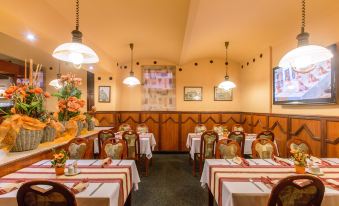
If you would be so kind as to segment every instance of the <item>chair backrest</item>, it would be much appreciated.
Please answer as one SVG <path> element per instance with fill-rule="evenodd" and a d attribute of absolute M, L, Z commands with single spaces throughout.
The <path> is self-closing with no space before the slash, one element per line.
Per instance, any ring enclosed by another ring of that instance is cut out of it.
<path fill-rule="evenodd" d="M 244 132 L 244 129 L 242 125 L 240 124 L 234 124 L 232 127 L 232 132 L 237 131 Z"/>
<path fill-rule="evenodd" d="M 267 131 L 263 131 L 258 134 L 256 138 L 266 138 L 272 141 L 273 143 L 274 141 L 274 133 L 272 131 L 266 130 Z"/>
<path fill-rule="evenodd" d="M 83 159 L 88 158 L 89 152 L 89 142 L 87 138 L 73 138 L 68 144 L 67 149 L 69 156 L 70 159 Z"/>
<path fill-rule="evenodd" d="M 75 206 L 77 205 L 74 194 L 65 186 L 59 183 L 45 180 L 39 180 L 35 181 L 29 181 L 23 184 L 19 189 L 17 193 L 17 200 L 18 206 L 35 206 L 48 205 L 55 206 L 53 205 L 62 206 Z M 38 186 L 43 184 L 44 189 Z M 51 188 L 45 189 L 47 185 Z"/>
<path fill-rule="evenodd" d="M 149 129 L 147 125 L 143 123 L 142 124 L 138 124 L 136 128 L 136 132 L 139 133 L 148 133 L 149 131 Z"/>
<path fill-rule="evenodd" d="M 205 125 L 201 124 L 198 124 L 196 125 L 194 131 L 195 129 L 195 133 L 202 133 L 206 131 L 207 131 L 207 129 Z"/>
<path fill-rule="evenodd" d="M 277 185 L 273 188 L 268 202 L 268 206 L 320 206 L 323 198 L 325 189 L 324 185 L 320 179 L 314 176 L 308 175 L 294 175 L 285 178 L 279 181 Z"/>
<path fill-rule="evenodd" d="M 229 139 L 222 139 L 217 142 L 216 151 L 216 158 L 219 159 L 233 159 L 234 157 L 241 156 L 241 148 L 237 142 L 233 140 Z"/>
<path fill-rule="evenodd" d="M 312 151 L 311 148 L 307 142 L 301 139 L 297 138 L 292 138 L 294 139 L 290 139 L 287 143 L 287 149 L 290 155 L 292 150 L 297 150 L 297 149 L 307 154 L 312 155 Z"/>
<path fill-rule="evenodd" d="M 99 154 L 101 154 L 101 149 L 103 145 L 103 143 L 106 139 L 110 138 L 114 138 L 115 136 L 113 129 L 108 129 L 110 130 L 101 130 L 98 134 L 98 140 Z"/>
<path fill-rule="evenodd" d="M 214 131 L 219 134 L 221 134 L 227 132 L 228 132 L 228 130 L 226 126 L 219 124 L 215 124 L 213 127 L 213 131 Z"/>
<path fill-rule="evenodd" d="M 270 140 L 266 138 L 256 138 L 252 143 L 252 156 L 253 158 L 270 159 L 274 157 L 272 156 L 277 156 L 277 151 L 274 143 Z"/>
<path fill-rule="evenodd" d="M 122 139 L 126 141 L 127 147 L 127 158 L 130 159 L 137 159 L 139 154 L 140 154 L 140 142 L 139 135 L 135 132 L 131 130 L 129 131 L 125 131 L 122 136 Z"/>
<path fill-rule="evenodd" d="M 239 131 L 235 131 L 231 132 L 228 136 L 228 139 L 234 140 L 235 141 L 240 145 L 241 149 L 241 156 L 243 156 L 244 152 L 245 138 L 245 134 L 243 132 Z"/>
<path fill-rule="evenodd" d="M 102 159 L 109 157 L 112 159 L 123 159 L 127 153 L 126 148 L 127 150 L 126 141 L 121 139 L 110 138 L 106 140 L 105 141 L 102 147 L 100 157 Z"/>
<path fill-rule="evenodd" d="M 123 131 L 122 132 L 131 130 L 132 129 L 130 125 L 126 123 L 124 123 L 119 126 L 119 131 Z"/>
<path fill-rule="evenodd" d="M 213 131 L 206 131 L 201 135 L 200 152 L 201 153 L 200 157 L 203 159 L 210 159 L 215 157 L 215 151 L 214 153 L 216 142 L 218 141 L 218 137 L 219 137 L 217 133 Z"/>

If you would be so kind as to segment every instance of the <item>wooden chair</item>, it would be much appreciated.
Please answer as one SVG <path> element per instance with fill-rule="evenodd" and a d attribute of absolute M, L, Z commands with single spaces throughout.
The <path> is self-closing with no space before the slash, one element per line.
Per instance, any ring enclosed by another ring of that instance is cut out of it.
<path fill-rule="evenodd" d="M 100 156 L 101 160 L 102 159 L 109 157 L 112 159 L 123 159 L 127 157 L 127 148 L 126 141 L 121 139 L 110 138 L 104 141 L 101 151 Z"/>
<path fill-rule="evenodd" d="M 140 157 L 140 142 L 139 135 L 135 132 L 131 130 L 129 131 L 125 131 L 122 135 L 122 139 L 126 142 L 127 148 L 127 157 L 128 159 L 132 159 L 138 161 Z"/>
<path fill-rule="evenodd" d="M 85 138 L 73 138 L 67 145 L 67 149 L 66 151 L 68 152 L 70 160 L 71 159 L 84 159 L 89 158 L 89 148 L 90 150 L 89 140 Z"/>
<path fill-rule="evenodd" d="M 297 138 L 292 138 L 294 139 L 290 139 L 287 143 L 287 149 L 289 153 L 287 154 L 291 154 L 291 151 L 294 150 L 298 149 L 310 155 L 312 155 L 312 151 L 311 148 L 307 142 L 301 139 Z"/>
<path fill-rule="evenodd" d="M 278 184 L 273 188 L 268 201 L 268 206 L 281 206 L 286 205 L 307 206 L 320 206 L 323 199 L 325 189 L 324 185 L 320 179 L 314 176 L 308 175 L 293 175 L 280 180 Z M 301 182 L 302 180 L 303 184 L 297 184 L 297 182 Z"/>
<path fill-rule="evenodd" d="M 136 128 L 136 132 L 139 133 L 148 133 L 149 131 L 149 129 L 147 125 L 143 123 L 139 124 L 138 124 Z"/>
<path fill-rule="evenodd" d="M 103 145 L 103 143 L 106 139 L 110 138 L 114 138 L 115 136 L 114 132 L 111 128 L 110 130 L 101 130 L 98 134 L 98 140 L 99 156 L 101 153 L 101 149 Z"/>
<path fill-rule="evenodd" d="M 244 132 L 244 129 L 242 125 L 240 124 L 234 124 L 232 127 L 232 132 L 239 131 L 240 132 Z"/>
<path fill-rule="evenodd" d="M 273 143 L 274 141 L 274 133 L 272 131 L 266 130 L 267 131 L 263 131 L 258 134 L 256 138 L 266 138 L 272 141 Z"/>
<path fill-rule="evenodd" d="M 243 132 L 239 131 L 235 131 L 231 132 L 228 136 L 228 140 L 229 139 L 233 140 L 237 142 L 241 148 L 241 156 L 245 155 L 244 154 L 245 137 L 245 134 Z"/>
<path fill-rule="evenodd" d="M 17 200 L 18 206 L 35 206 L 46 205 L 75 206 L 77 205 L 74 194 L 65 186 L 62 184 L 55 182 L 44 180 L 38 180 L 34 181 L 29 181 L 23 184 L 19 189 L 17 193 Z M 44 185 L 49 186 L 52 188 L 46 191 L 41 191 L 38 187 L 38 185 Z"/>
<path fill-rule="evenodd" d="M 194 131 L 196 132 L 194 133 L 202 133 L 206 131 L 207 131 L 207 129 L 205 125 L 203 124 L 197 124 L 195 127 Z"/>
<path fill-rule="evenodd" d="M 213 127 L 213 131 L 214 131 L 219 134 L 226 132 L 228 132 L 228 130 L 226 126 L 219 124 L 215 124 Z"/>
<path fill-rule="evenodd" d="M 201 136 L 200 149 L 200 153 L 198 153 L 194 154 L 193 169 L 193 176 L 197 175 L 196 174 L 196 160 L 199 159 L 199 173 L 201 176 L 202 170 L 202 165 L 204 160 L 207 159 L 211 159 L 215 158 L 215 145 L 218 140 L 218 136 L 219 137 L 217 133 L 213 131 L 205 131 Z"/>
<path fill-rule="evenodd" d="M 252 157 L 255 158 L 266 159 L 270 159 L 274 157 L 272 156 L 277 156 L 277 151 L 274 143 L 270 140 L 266 138 L 258 138 L 252 142 Z"/>
<path fill-rule="evenodd" d="M 130 125 L 126 123 L 124 123 L 119 126 L 119 131 L 124 132 L 124 131 L 128 131 L 132 129 Z"/>
<path fill-rule="evenodd" d="M 216 159 L 233 159 L 234 157 L 241 156 L 241 148 L 237 142 L 233 140 L 229 139 L 222 139 L 217 142 L 216 151 Z"/>

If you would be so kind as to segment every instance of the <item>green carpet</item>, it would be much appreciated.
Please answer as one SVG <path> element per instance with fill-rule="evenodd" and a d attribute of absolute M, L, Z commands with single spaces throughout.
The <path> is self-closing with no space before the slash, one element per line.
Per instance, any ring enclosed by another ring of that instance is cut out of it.
<path fill-rule="evenodd" d="M 197 206 L 208 205 L 208 194 L 207 189 L 202 189 L 200 182 L 200 177 L 192 177 L 192 166 L 188 162 L 188 154 L 153 154 L 153 165 L 150 167 L 149 176 L 141 178 L 141 183 L 139 183 L 139 190 L 132 193 L 132 205 L 137 206 L 171 206 L 175 205 L 180 206 Z"/>

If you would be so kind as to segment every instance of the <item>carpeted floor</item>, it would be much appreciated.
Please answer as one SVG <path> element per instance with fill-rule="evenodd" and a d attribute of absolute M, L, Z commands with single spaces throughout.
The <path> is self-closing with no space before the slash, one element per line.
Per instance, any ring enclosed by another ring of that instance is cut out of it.
<path fill-rule="evenodd" d="M 200 184 L 200 177 L 192 177 L 192 167 L 188 162 L 188 154 L 153 154 L 153 165 L 150 167 L 149 176 L 141 178 L 141 183 L 139 183 L 139 190 L 132 193 L 132 205 L 137 206 L 200 206 L 208 204 L 208 194 L 207 189 L 203 189 Z"/>

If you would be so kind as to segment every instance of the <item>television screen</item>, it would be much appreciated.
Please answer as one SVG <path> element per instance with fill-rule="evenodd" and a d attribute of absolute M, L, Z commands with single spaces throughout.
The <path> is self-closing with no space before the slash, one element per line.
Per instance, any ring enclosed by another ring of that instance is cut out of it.
<path fill-rule="evenodd" d="M 291 68 L 286 68 L 278 67 L 274 68 L 273 73 L 273 104 L 325 104 L 336 103 L 335 72 L 335 68 L 334 57 L 332 59 L 314 64 L 309 66 L 311 69 L 307 72 L 302 72 L 304 73 L 297 72 Z M 335 56 L 335 49 L 336 51 L 335 45 L 329 48 Z"/>

